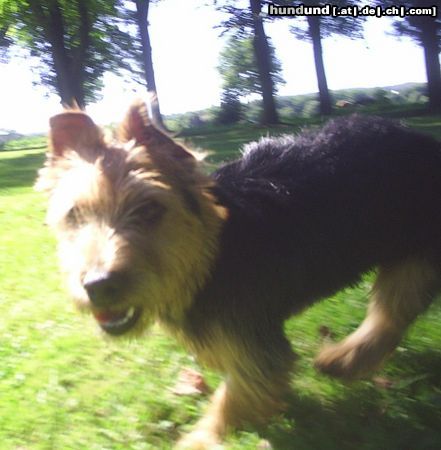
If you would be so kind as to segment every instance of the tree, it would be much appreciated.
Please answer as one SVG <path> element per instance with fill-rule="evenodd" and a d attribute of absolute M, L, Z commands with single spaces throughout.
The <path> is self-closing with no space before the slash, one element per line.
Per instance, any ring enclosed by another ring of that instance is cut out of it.
<path fill-rule="evenodd" d="M 237 97 L 245 97 L 251 94 L 262 94 L 262 89 L 261 80 L 259 74 L 259 68 L 257 62 L 253 44 L 253 38 L 248 36 L 230 38 L 220 55 L 218 69 L 223 81 L 223 89 L 235 93 Z M 281 67 L 280 61 L 276 58 L 274 48 L 269 41 L 268 45 L 270 64 L 269 70 L 273 83 L 273 90 L 276 91 L 277 85 L 283 83 L 283 79 L 280 75 Z"/>
<path fill-rule="evenodd" d="M 279 122 L 274 97 L 274 85 L 271 73 L 271 61 L 269 44 L 264 29 L 261 13 L 262 5 L 260 0 L 250 0 L 250 6 L 252 14 L 254 35 L 253 38 L 253 43 L 257 66 L 259 71 L 260 84 L 262 89 L 263 109 L 263 122 L 267 124 L 274 124 Z"/>
<path fill-rule="evenodd" d="M 165 128 L 160 110 L 153 65 L 152 52 L 148 27 L 148 16 L 150 0 L 135 0 L 136 6 L 136 19 L 142 51 L 142 63 L 147 89 L 150 95 L 149 97 L 151 108 L 152 118 L 154 122 L 162 128 Z"/>
<path fill-rule="evenodd" d="M 291 27 L 291 30 L 298 39 L 306 40 L 312 43 L 313 49 L 319 96 L 320 114 L 327 115 L 332 113 L 332 99 L 328 87 L 323 56 L 322 39 L 337 34 L 345 36 L 354 39 L 362 37 L 362 29 L 364 18 L 361 16 L 355 18 L 348 15 L 344 15 L 336 17 L 321 15 L 308 15 L 300 18 L 296 17 L 297 23 Z M 350 2 L 337 0 L 332 2 L 332 5 L 339 7 L 355 7 L 357 2 Z M 321 2 L 313 0 L 306 0 L 302 3 L 306 6 L 325 6 L 329 2 Z M 276 0 L 274 4 L 282 6 L 294 6 L 294 1 Z M 306 28 L 304 25 L 306 21 Z"/>
<path fill-rule="evenodd" d="M 316 69 L 317 81 L 319 91 L 320 113 L 324 115 L 329 115 L 332 111 L 332 102 L 328 87 L 323 58 L 323 53 L 321 41 L 322 40 L 321 19 L 319 16 L 307 16 L 309 38 L 312 40 L 315 66 Z"/>
<path fill-rule="evenodd" d="M 275 88 L 271 72 L 271 63 L 270 46 L 264 29 L 262 16 L 261 12 L 262 8 L 262 0 L 249 0 L 248 7 L 238 7 L 236 2 L 226 1 L 217 8 L 223 11 L 229 13 L 229 19 L 225 20 L 221 25 L 224 30 L 231 33 L 237 38 L 248 36 L 252 37 L 253 48 L 260 86 L 261 88 L 260 92 L 262 97 L 263 107 L 262 123 L 267 124 L 274 124 L 279 122 L 274 96 Z"/>
<path fill-rule="evenodd" d="M 37 68 L 41 84 L 58 93 L 63 103 L 70 106 L 77 104 L 83 108 L 87 102 L 96 100 L 102 84 L 102 75 L 107 71 L 116 72 L 124 69 L 130 72 L 135 78 L 139 78 L 139 66 L 137 62 L 130 34 L 124 30 L 124 23 L 118 8 L 123 6 L 115 0 L 3 0 L 0 13 L 0 30 L 6 30 L 0 43 L 5 47 L 15 44 L 29 49 L 31 55 L 39 58 L 40 63 Z"/>
<path fill-rule="evenodd" d="M 440 68 L 439 55 L 441 48 L 441 14 L 440 10 L 441 6 L 441 1 L 437 0 L 432 1 L 424 0 L 399 0 L 394 1 L 378 2 L 382 6 L 403 6 L 407 9 L 412 8 L 424 8 L 436 6 L 437 10 L 437 14 L 435 18 L 427 15 L 422 16 L 410 15 L 406 16 L 403 20 L 395 20 L 394 25 L 397 36 L 408 36 L 415 40 L 423 49 L 424 53 L 428 95 L 429 99 L 429 108 L 434 111 L 441 111 L 441 73 Z"/>
<path fill-rule="evenodd" d="M 222 116 L 228 117 L 231 123 L 240 119 L 240 99 L 252 94 L 257 94 L 262 95 L 262 86 L 255 54 L 254 50 L 253 39 L 251 36 L 233 36 L 229 40 L 220 55 L 218 69 L 223 81 L 223 91 L 221 103 L 221 112 Z M 274 47 L 268 41 L 270 60 L 270 72 L 273 83 L 273 90 L 276 91 L 277 85 L 284 82 L 280 75 L 281 67 L 279 60 L 276 58 Z M 221 120 L 225 123 L 225 119 Z"/>
<path fill-rule="evenodd" d="M 234 90 L 230 90 L 226 89 L 222 93 L 219 111 L 216 116 L 216 122 L 220 124 L 231 124 L 236 123 L 240 121 L 242 117 L 242 105 L 237 94 Z"/>

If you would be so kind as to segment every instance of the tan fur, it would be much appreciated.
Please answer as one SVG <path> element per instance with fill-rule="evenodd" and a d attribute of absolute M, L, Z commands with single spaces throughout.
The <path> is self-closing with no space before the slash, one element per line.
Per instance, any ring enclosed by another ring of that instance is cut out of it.
<path fill-rule="evenodd" d="M 325 347 L 316 359 L 316 367 L 326 373 L 348 379 L 358 378 L 378 368 L 386 357 L 395 349 L 407 328 L 418 315 L 423 312 L 430 303 L 433 294 L 433 290 L 439 278 L 437 271 L 428 262 L 419 260 L 409 260 L 392 266 L 380 268 L 372 293 L 371 299 L 366 318 L 357 330 L 340 343 Z"/>
<path fill-rule="evenodd" d="M 198 360 L 226 374 L 226 380 L 218 388 L 214 394 L 205 414 L 196 425 L 191 433 L 185 436 L 178 444 L 178 448 L 201 449 L 211 449 L 213 445 L 220 443 L 223 437 L 229 430 L 249 424 L 258 425 L 267 423 L 270 418 L 284 411 L 287 406 L 287 395 L 290 391 L 289 383 L 295 355 L 290 351 L 280 354 L 277 367 L 270 373 L 266 370 L 265 357 L 261 349 L 251 347 L 237 337 L 229 336 L 219 328 L 213 327 L 210 331 L 211 340 L 206 347 L 201 348 L 189 341 L 185 344 L 198 356 Z M 261 360 L 261 364 L 255 362 L 256 354 Z M 278 351 L 276 346 L 274 352 Z"/>
<path fill-rule="evenodd" d="M 113 146 L 103 141 L 99 130 L 85 114 L 80 112 L 68 112 L 52 119 L 51 150 L 46 167 L 41 171 L 37 187 L 50 193 L 47 221 L 57 232 L 61 265 L 68 278 L 68 286 L 78 306 L 85 311 L 93 308 L 81 283 L 88 271 L 117 271 L 125 268 L 131 272 L 132 280 L 118 306 L 123 310 L 131 306 L 140 306 L 143 310 L 143 317 L 129 335 L 141 333 L 147 324 L 163 315 L 177 320 L 190 304 L 195 293 L 205 281 L 217 251 L 217 238 L 225 212 L 214 203 L 208 191 L 211 181 L 196 170 L 181 175 L 175 155 L 190 155 L 166 136 L 162 138 L 169 148 L 156 148 L 156 138 L 150 139 L 148 132 L 135 130 L 137 126 L 144 126 L 142 109 L 138 119 L 133 119 L 137 109 L 130 111 L 125 128 L 125 139 L 132 142 L 127 146 Z M 153 204 L 167 211 L 159 227 L 153 225 L 148 229 L 130 223 L 138 207 Z M 197 197 L 200 207 L 200 218 L 191 213 L 179 195 L 182 187 Z M 72 219 L 72 210 L 77 218 Z"/>
<path fill-rule="evenodd" d="M 70 110 L 51 119 L 50 150 L 45 167 L 41 170 L 37 186 L 50 195 L 47 221 L 57 234 L 61 266 L 71 293 L 80 310 L 93 313 L 103 329 L 112 335 L 111 328 L 129 323 L 130 327 L 119 329 L 124 336 L 139 335 L 154 321 L 160 322 L 205 364 L 225 374 L 225 382 L 217 389 L 205 414 L 191 433 L 179 441 L 182 448 L 211 449 L 220 443 L 228 429 L 246 424 L 263 424 L 286 408 L 290 376 L 295 358 L 281 328 L 273 324 L 269 315 L 257 326 L 245 327 L 248 317 L 230 327 L 231 316 L 220 318 L 216 315 L 202 327 L 207 309 L 189 324 L 195 296 L 207 282 L 219 252 L 219 237 L 228 213 L 211 194 L 213 182 L 203 174 L 192 154 L 151 124 L 144 103 L 137 102 L 130 109 L 115 141 L 106 140 L 103 133 L 83 111 Z M 322 371 L 346 378 L 356 377 L 376 368 L 397 345 L 406 328 L 427 305 L 439 274 L 425 261 L 415 259 L 380 268 L 366 319 L 356 331 L 341 343 L 324 349 L 315 363 Z M 103 297 L 111 300 L 100 304 L 91 292 L 88 280 L 98 280 L 99 274 L 116 274 L 122 276 Z"/>
<path fill-rule="evenodd" d="M 50 152 L 45 166 L 40 172 L 37 188 L 50 194 L 47 223 L 54 228 L 58 238 L 61 267 L 66 276 L 68 287 L 78 307 L 84 311 L 100 311 L 91 302 L 83 285 L 85 280 L 95 273 L 128 272 L 131 280 L 121 288 L 118 305 L 110 307 L 113 312 L 124 311 L 131 307 L 142 308 L 142 315 L 126 336 L 142 333 L 151 322 L 158 320 L 167 324 L 180 322 L 195 294 L 205 282 L 217 254 L 218 237 L 222 223 L 226 217 L 226 211 L 216 204 L 210 192 L 211 181 L 197 169 L 196 159 L 186 150 L 151 125 L 143 103 L 136 103 L 130 109 L 119 131 L 119 141 L 106 143 L 101 132 L 87 115 L 80 111 L 68 111 L 51 119 Z M 208 445 L 218 441 L 232 419 L 231 387 L 217 391 L 211 407 L 198 429 L 201 441 Z M 222 337 L 213 335 L 225 368 L 232 366 L 239 353 L 225 345 Z M 243 410 L 247 409 L 246 400 L 241 398 L 240 389 L 234 389 Z M 189 196 L 197 200 L 197 211 L 191 211 L 192 204 L 185 201 Z M 155 214 L 164 211 L 159 224 L 155 222 Z M 204 349 L 193 349 L 204 358 Z M 141 215 L 142 222 L 137 226 L 136 217 Z M 247 393 L 248 398 L 258 391 Z"/>

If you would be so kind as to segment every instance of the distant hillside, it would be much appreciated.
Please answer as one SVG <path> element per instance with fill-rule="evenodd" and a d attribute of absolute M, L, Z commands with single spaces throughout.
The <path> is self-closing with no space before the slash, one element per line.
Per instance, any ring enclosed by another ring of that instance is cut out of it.
<path fill-rule="evenodd" d="M 0 129 L 0 145 L 5 142 L 12 140 L 18 139 L 22 137 L 23 135 L 20 134 L 10 130 L 4 130 Z"/>
<path fill-rule="evenodd" d="M 336 113 L 343 108 L 349 108 L 356 109 L 374 107 L 381 107 L 385 109 L 408 105 L 413 105 L 420 108 L 428 102 L 425 83 L 409 83 L 404 84 L 371 88 L 354 88 L 331 91 Z M 295 118 L 307 118 L 317 115 L 319 103 L 316 92 L 292 96 L 283 96 L 277 97 L 278 110 L 282 121 L 289 121 Z M 203 110 L 165 116 L 166 124 L 171 129 L 176 130 L 196 127 L 216 123 L 219 116 L 220 106 L 213 106 Z M 242 115 L 242 122 L 258 122 L 261 111 L 261 100 L 257 100 L 241 105 Z"/>

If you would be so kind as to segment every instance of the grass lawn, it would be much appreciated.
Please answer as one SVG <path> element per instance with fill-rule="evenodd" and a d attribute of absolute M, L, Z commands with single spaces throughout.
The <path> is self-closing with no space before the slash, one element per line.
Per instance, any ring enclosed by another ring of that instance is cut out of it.
<path fill-rule="evenodd" d="M 37 168 L 44 162 L 42 150 L 6 150 L 0 152 L 0 450 L 46 450 L 168 449 L 179 435 L 190 428 L 207 402 L 208 397 L 179 397 L 170 392 L 181 369 L 185 367 L 199 368 L 193 359 L 157 328 L 153 328 L 145 339 L 130 342 L 104 340 L 90 317 L 84 317 L 75 313 L 62 287 L 57 269 L 54 239 L 44 224 L 45 198 L 32 190 Z M 359 287 L 342 292 L 287 323 L 287 331 L 300 358 L 296 375 L 292 381 L 295 392 L 289 412 L 259 433 L 252 430 L 240 432 L 228 437 L 228 449 L 264 449 L 263 440 L 268 440 L 275 450 L 437 450 L 441 447 L 441 309 L 438 302 L 417 322 L 384 369 L 374 378 L 348 385 L 321 376 L 312 369 L 312 360 L 322 342 L 318 328 L 327 326 L 338 340 L 354 329 L 363 317 L 371 277 L 367 276 Z M 213 152 L 211 162 L 219 162 L 236 154 L 240 144 L 265 133 L 287 133 L 296 127 L 284 126 L 269 131 L 256 128 L 234 127 L 208 130 L 185 138 Z M 408 118 L 410 124 L 441 137 L 441 117 Z M 219 380 L 218 375 L 204 369 L 205 378 L 213 388 Z"/>

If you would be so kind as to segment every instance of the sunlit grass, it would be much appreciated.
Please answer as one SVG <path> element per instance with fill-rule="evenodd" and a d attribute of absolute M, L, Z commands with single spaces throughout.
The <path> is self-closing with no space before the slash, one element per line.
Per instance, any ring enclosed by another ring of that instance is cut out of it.
<path fill-rule="evenodd" d="M 43 151 L 0 151 L 0 449 L 88 449 L 169 449 L 174 440 L 198 418 L 208 397 L 178 397 L 171 392 L 178 373 L 185 366 L 198 367 L 192 358 L 156 327 L 144 338 L 133 342 L 104 340 L 91 319 L 75 313 L 66 296 L 57 269 L 54 238 L 44 225 L 45 198 L 31 189 L 38 169 L 43 160 Z M 278 419 L 266 430 L 238 432 L 227 440 L 230 449 L 257 449 L 261 439 L 269 439 L 274 449 L 385 450 L 425 450 L 441 448 L 441 308 L 437 304 L 416 324 L 380 375 L 394 384 L 386 389 L 371 380 L 345 385 L 317 374 L 312 367 L 313 358 L 323 341 L 318 328 L 326 325 L 338 340 L 355 328 L 363 316 L 372 276 L 368 275 L 358 287 L 342 292 L 287 323 L 286 330 L 299 357 L 293 384 L 295 391 L 288 414 Z M 193 137 L 197 145 L 220 152 L 222 160 L 236 154 L 239 144 L 268 132 L 257 128 L 236 127 Z M 432 119 L 432 131 L 439 132 L 438 118 L 413 119 L 414 124 L 426 128 Z M 204 369 L 207 380 L 213 388 L 219 379 L 218 375 Z"/>

